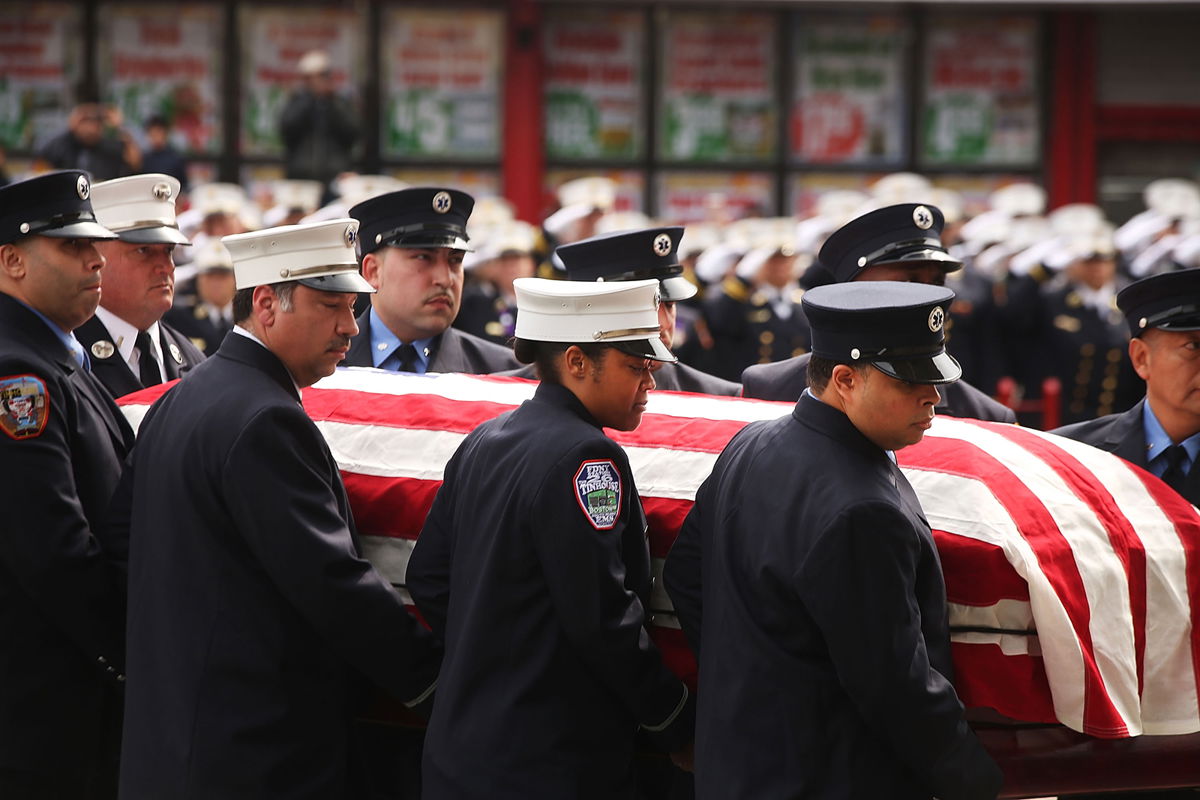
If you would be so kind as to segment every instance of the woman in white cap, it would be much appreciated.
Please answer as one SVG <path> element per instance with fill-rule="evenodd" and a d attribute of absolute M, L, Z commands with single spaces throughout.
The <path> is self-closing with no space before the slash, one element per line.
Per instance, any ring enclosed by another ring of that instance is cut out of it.
<path fill-rule="evenodd" d="M 445 477 L 407 567 L 407 585 L 418 608 L 447 646 L 423 760 L 423 796 L 467 798 L 611 798 L 633 796 L 633 742 L 639 726 L 675 753 L 690 741 L 693 712 L 687 689 L 666 667 L 644 628 L 652 580 L 644 515 L 626 453 L 602 429 L 632 430 L 639 425 L 653 381 L 653 363 L 674 360 L 659 338 L 655 280 L 603 283 L 528 279 L 517 280 L 517 357 L 537 365 L 541 380 L 533 399 L 470 433 L 446 467 Z"/>

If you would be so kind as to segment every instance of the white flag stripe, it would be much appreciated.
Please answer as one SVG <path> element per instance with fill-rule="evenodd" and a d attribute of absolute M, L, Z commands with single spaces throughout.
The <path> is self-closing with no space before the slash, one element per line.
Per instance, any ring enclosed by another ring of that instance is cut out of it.
<path fill-rule="evenodd" d="M 312 388 L 356 391 L 397 396 L 416 394 L 433 394 L 452 400 L 467 402 L 483 401 L 515 406 L 532 397 L 537 384 L 532 382 L 488 380 L 475 376 L 431 373 L 424 376 L 404 376 L 397 380 L 397 374 L 371 368 L 348 367 L 337 369 L 332 376 L 323 379 Z M 685 418 L 741 421 L 745 422 L 778 418 L 790 412 L 795 403 L 779 403 L 651 391 L 646 413 Z"/>
<path fill-rule="evenodd" d="M 1118 507 L 1128 519 L 1146 549 L 1146 596 L 1147 616 L 1153 615 L 1153 624 L 1147 624 L 1141 706 L 1146 734 L 1171 734 L 1200 728 L 1200 701 L 1195 680 L 1181 679 L 1194 673 L 1194 659 L 1191 646 L 1191 611 L 1187 590 L 1187 557 L 1174 523 L 1154 500 L 1142 480 L 1128 463 L 1117 457 L 1096 458 L 1094 450 L 1082 443 L 1045 434 L 1054 444 L 1087 464 L 1098 481 L 1111 492 Z M 1097 624 L 1118 624 L 1122 621 L 1106 614 L 1097 616 Z"/>
<path fill-rule="evenodd" d="M 1054 468 L 1000 433 L 969 423 L 943 420 L 943 424 L 929 433 L 942 438 L 953 438 L 975 446 L 1004 464 L 1040 501 L 1071 548 L 1082 582 L 1090 614 L 1089 629 L 1094 657 L 1109 699 L 1132 735 L 1143 733 L 1137 675 L 1137 657 L 1131 619 L 1128 579 L 1124 567 L 1104 532 L 1105 528 L 1090 506 L 1080 501 L 1069 484 Z M 1035 594 L 1032 573 L 1041 574 L 1035 563 L 1022 576 L 1030 582 L 1031 598 L 1038 618 L 1048 675 L 1056 667 L 1060 656 L 1057 637 L 1043 625 L 1038 603 L 1042 598 L 1040 591 Z M 1060 697 L 1055 695 L 1056 712 L 1074 716 L 1077 710 L 1060 707 Z M 1052 595 L 1055 606 L 1061 602 Z M 1107 624 L 1106 619 L 1120 624 Z"/>
<path fill-rule="evenodd" d="M 1029 655 L 1036 657 L 1041 655 L 1039 636 L 1028 636 L 975 632 L 955 632 L 950 635 L 952 643 L 971 645 L 994 645 L 1000 648 L 1001 652 L 1007 656 Z"/>
<path fill-rule="evenodd" d="M 347 472 L 382 477 L 441 481 L 445 466 L 466 435 L 458 433 L 324 421 L 317 423 L 340 467 Z M 695 451 L 628 446 L 624 448 L 629 458 L 641 496 L 693 501 L 700 484 L 711 471 L 718 454 Z"/>
<path fill-rule="evenodd" d="M 1005 598 L 989 606 L 972 606 L 958 603 L 948 602 L 948 608 L 951 627 L 975 627 L 992 628 L 1010 631 L 1034 630 L 1033 615 L 1031 604 L 1026 601 Z"/>
<path fill-rule="evenodd" d="M 1041 571 L 1035 553 L 1001 503 L 981 479 L 907 467 L 903 470 L 921 501 L 922 507 L 932 527 L 999 546 L 1018 575 L 1026 581 L 1038 630 L 1045 638 L 1044 661 L 1058 719 L 1076 730 L 1082 730 L 1085 695 L 1083 651 L 1066 610 L 1049 581 Z M 945 427 L 935 421 L 935 428 Z"/>

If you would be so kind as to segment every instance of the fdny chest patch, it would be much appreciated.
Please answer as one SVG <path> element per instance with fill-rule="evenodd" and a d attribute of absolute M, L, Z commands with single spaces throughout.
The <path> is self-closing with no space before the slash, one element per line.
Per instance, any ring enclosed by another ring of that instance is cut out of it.
<path fill-rule="evenodd" d="M 17 375 L 0 378 L 0 428 L 12 439 L 20 440 L 37 437 L 45 428 L 49 414 L 49 397 L 44 381 L 32 375 Z"/>
<path fill-rule="evenodd" d="M 582 510 L 594 528 L 598 530 L 611 530 L 615 525 L 620 513 L 622 490 L 622 482 L 620 473 L 612 460 L 589 460 L 582 463 L 574 477 L 574 484 L 577 500 Z"/>

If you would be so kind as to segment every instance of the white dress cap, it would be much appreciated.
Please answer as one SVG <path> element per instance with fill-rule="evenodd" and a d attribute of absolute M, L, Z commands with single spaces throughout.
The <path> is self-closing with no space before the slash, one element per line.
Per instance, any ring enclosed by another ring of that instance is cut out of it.
<path fill-rule="evenodd" d="M 930 196 L 932 185 L 928 179 L 921 175 L 909 172 L 890 173 L 884 176 L 871 185 L 869 190 L 873 197 L 877 199 L 882 206 L 912 203 L 932 203 Z"/>
<path fill-rule="evenodd" d="M 519 278 L 514 282 L 518 311 L 515 334 L 516 338 L 532 341 L 576 343 L 598 342 L 610 344 L 635 343 L 638 356 L 674 363 L 674 358 L 660 340 L 658 314 L 658 280 L 602 282 L 552 280 L 537 278 Z M 620 347 L 623 351 L 630 352 L 629 347 Z"/>
<path fill-rule="evenodd" d="M 190 245 L 188 238 L 178 230 L 175 205 L 180 189 L 180 182 L 167 174 L 147 173 L 96 183 L 91 186 L 91 202 L 98 222 L 119 235 L 119 240 L 142 244 L 169 244 Z"/>
<path fill-rule="evenodd" d="M 565 207 L 578 205 L 607 212 L 615 207 L 617 186 L 612 179 L 600 176 L 587 176 L 568 181 L 559 186 L 557 193 L 560 206 Z"/>
<path fill-rule="evenodd" d="M 222 237 L 222 241 L 233 259 L 237 290 L 295 280 L 317 290 L 339 292 L 375 292 L 372 286 L 359 274 L 355 248 L 359 224 L 357 220 L 346 218 L 311 224 L 284 226 Z"/>
<path fill-rule="evenodd" d="M 1045 192 L 1041 187 L 1029 182 L 1017 182 L 998 189 L 989 196 L 989 203 L 991 208 L 1002 212 L 1011 217 L 1038 216 L 1045 212 L 1046 196 Z"/>
<path fill-rule="evenodd" d="M 237 215 L 248 202 L 245 190 L 238 184 L 215 182 L 194 187 L 190 192 L 190 196 L 193 208 L 198 210 L 201 216 L 205 217 L 215 214 L 228 214 Z"/>

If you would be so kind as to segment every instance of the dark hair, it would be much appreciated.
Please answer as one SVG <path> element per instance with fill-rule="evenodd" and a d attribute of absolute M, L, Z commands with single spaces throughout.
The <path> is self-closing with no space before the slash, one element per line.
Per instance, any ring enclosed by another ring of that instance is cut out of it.
<path fill-rule="evenodd" d="M 249 318 L 252 312 L 252 298 L 255 287 L 248 287 L 236 291 L 232 304 L 234 323 L 242 323 Z M 292 296 L 298 281 L 288 281 L 270 285 L 279 299 L 280 309 L 286 312 L 292 310 Z"/>
<path fill-rule="evenodd" d="M 156 114 L 146 119 L 143 126 L 144 130 L 148 130 L 154 127 L 160 127 L 164 129 L 169 129 L 170 126 L 167 120 L 164 116 Z"/>
<path fill-rule="evenodd" d="M 807 385 L 814 395 L 820 395 L 827 387 L 835 367 L 846 362 L 814 356 L 810 357 L 807 367 Z M 866 368 L 867 364 L 845 364 L 852 368 L 860 371 Z"/>
<path fill-rule="evenodd" d="M 561 386 L 562 379 L 558 369 L 558 357 L 571 347 L 576 346 L 592 361 L 599 362 L 605 350 L 612 348 L 608 344 L 597 342 L 572 343 L 568 342 L 549 342 L 514 338 L 513 343 L 514 354 L 519 361 L 526 364 L 533 363 L 540 381 Z"/>

